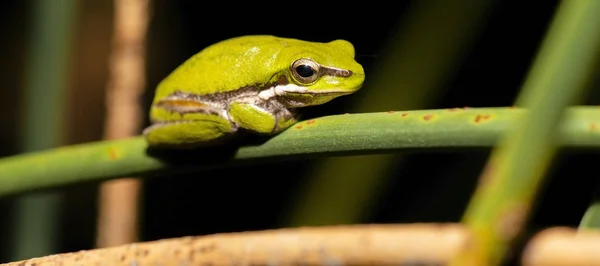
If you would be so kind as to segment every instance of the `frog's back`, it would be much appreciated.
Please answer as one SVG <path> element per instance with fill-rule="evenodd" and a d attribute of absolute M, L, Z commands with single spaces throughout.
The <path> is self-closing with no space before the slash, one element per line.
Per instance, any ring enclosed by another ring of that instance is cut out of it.
<path fill-rule="evenodd" d="M 251 35 L 228 39 L 209 46 L 193 56 L 172 72 L 168 77 L 163 80 L 157 89 L 156 96 L 161 97 L 176 90 L 201 95 L 230 91 L 249 86 L 257 86 L 267 83 L 272 76 L 282 68 L 278 64 L 277 56 L 281 50 L 291 42 L 304 42 L 299 40 L 283 38 L 267 35 Z"/>

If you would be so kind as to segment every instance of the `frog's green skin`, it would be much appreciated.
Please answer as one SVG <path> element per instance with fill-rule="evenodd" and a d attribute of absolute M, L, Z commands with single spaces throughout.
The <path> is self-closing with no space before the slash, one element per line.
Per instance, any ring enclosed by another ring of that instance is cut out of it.
<path fill-rule="evenodd" d="M 365 76 L 362 66 L 354 60 L 354 46 L 345 40 L 337 40 L 326 43 L 311 42 L 265 35 L 257 35 L 232 38 L 209 46 L 186 61 L 161 82 L 156 90 L 150 113 L 152 125 L 144 130 L 144 134 L 150 146 L 190 147 L 217 142 L 241 129 L 262 134 L 278 133 L 294 124 L 298 119 L 294 108 L 323 104 L 339 96 L 355 92 L 362 86 Z M 308 76 L 310 71 L 303 73 L 308 78 L 303 78 L 296 70 L 311 70 L 298 65 L 312 66 L 315 71 L 313 76 Z"/>

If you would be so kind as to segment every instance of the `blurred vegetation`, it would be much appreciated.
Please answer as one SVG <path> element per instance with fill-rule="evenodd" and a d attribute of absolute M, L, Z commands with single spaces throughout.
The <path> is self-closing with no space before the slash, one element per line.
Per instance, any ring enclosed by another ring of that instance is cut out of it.
<path fill-rule="evenodd" d="M 45 1 L 32 1 L 31 29 L 27 37 L 27 48 L 23 91 L 21 90 L 21 100 L 22 116 L 17 116 L 20 120 L 18 133 L 22 137 L 18 140 L 20 152 L 26 153 L 51 148 L 62 145 L 65 115 L 66 111 L 63 107 L 67 101 L 67 89 L 68 79 L 70 75 L 71 41 L 73 34 L 73 19 L 76 13 L 76 2 L 68 0 L 58 4 Z M 8 216 L 15 228 L 11 238 L 4 239 L 12 256 L 10 260 L 18 260 L 30 257 L 53 253 L 57 251 L 55 243 L 59 241 L 61 234 L 57 233 L 58 219 L 61 209 L 61 195 L 57 193 L 47 192 L 26 195 L 18 199 L 15 203 L 13 212 Z"/>
<path fill-rule="evenodd" d="M 354 43 L 358 59 L 365 67 L 367 78 L 377 79 L 357 93 L 334 101 L 326 105 L 304 108 L 304 119 L 364 110 L 381 112 L 397 109 L 512 106 L 556 9 L 558 1 L 520 2 L 497 1 L 487 6 L 476 0 L 452 2 L 434 1 L 427 5 L 420 1 L 403 1 L 395 7 L 365 3 L 351 13 L 343 12 L 333 3 L 319 3 L 319 12 L 311 12 L 303 8 L 295 11 L 275 6 L 240 7 L 248 16 L 237 16 L 229 12 L 231 3 L 219 3 L 209 9 L 201 1 L 153 1 L 148 44 L 147 94 L 140 102 L 146 111 L 155 85 L 183 61 L 207 45 L 229 37 L 251 34 L 270 34 L 319 41 L 343 38 Z M 342 204 L 353 195 L 337 185 L 306 194 L 317 175 L 319 181 L 339 173 L 337 184 L 343 184 L 343 165 L 319 158 L 217 169 L 186 175 L 165 175 L 145 181 L 141 239 L 148 240 L 177 236 L 262 229 L 313 223 L 382 223 L 459 221 L 489 154 L 489 149 L 448 151 L 444 152 L 432 149 L 383 157 L 377 155 L 350 159 L 368 162 L 371 167 L 356 172 L 353 187 L 370 188 L 356 204 Z M 72 144 L 101 140 L 104 115 L 104 89 L 107 76 L 112 16 L 111 1 L 81 0 L 75 20 L 76 29 L 69 56 L 72 64 L 64 97 L 64 144 Z M 32 31 L 35 1 L 6 1 L 0 11 L 0 32 L 5 36 L 0 54 L 6 63 L 2 65 L 3 88 L 0 92 L 0 99 L 7 99 L 0 107 L 0 156 L 19 154 L 18 144 L 26 138 L 19 130 L 27 107 L 19 100 L 25 91 L 28 34 Z M 530 221 L 530 230 L 556 225 L 577 226 L 586 209 L 598 179 L 591 173 L 599 155 L 593 151 L 569 149 L 559 151 L 544 191 Z M 62 252 L 91 248 L 94 244 L 97 184 L 86 183 L 57 190 L 65 200 L 59 215 L 60 229 L 53 251 Z M 328 217 L 327 210 L 318 210 L 322 215 L 301 214 L 299 218 L 290 219 L 297 206 L 324 205 L 330 201 L 346 208 L 349 215 Z M 0 198 L 0 213 L 9 215 L 19 197 Z M 20 226 L 9 219 L 0 219 L 0 235 L 8 235 Z M 0 262 L 12 259 L 5 241 L 0 244 Z M 600 101 L 596 90 L 581 104 L 594 105 Z M 391 66 L 400 66 L 397 73 L 389 73 Z M 376 185 L 360 184 L 379 179 Z M 595 75 L 596 88 L 600 79 Z"/>
<path fill-rule="evenodd" d="M 570 106 L 579 103 L 590 87 L 590 82 L 596 75 L 600 61 L 600 16 L 600 1 L 563 1 L 556 13 L 520 92 L 515 105 L 530 110 L 517 121 L 515 126 L 507 131 L 500 140 L 480 177 L 479 183 L 462 221 L 474 231 L 476 239 L 474 248 L 466 252 L 459 265 L 468 265 L 466 261 L 477 262 L 472 265 L 500 265 L 520 238 L 534 208 L 537 196 L 542 190 L 546 182 L 548 169 L 551 165 L 560 144 L 560 127 L 566 117 L 565 110 Z M 593 129 L 595 124 L 591 124 L 589 128 Z"/>
<path fill-rule="evenodd" d="M 399 20 L 397 28 L 390 35 L 365 83 L 365 87 L 377 88 L 378 93 L 365 93 L 350 104 L 349 110 L 359 113 L 389 110 L 411 110 L 435 107 L 436 97 L 430 96 L 444 94 L 446 82 L 458 71 L 453 67 L 463 61 L 469 47 L 483 29 L 487 13 L 493 6 L 494 1 L 478 1 L 466 0 L 454 1 L 450 6 L 446 0 L 418 1 L 408 8 L 407 15 Z M 402 167 L 404 154 L 376 155 L 326 159 L 320 162 L 312 168 L 306 188 L 301 187 L 297 194 L 297 203 L 291 206 L 287 225 L 294 226 L 309 225 L 346 224 L 359 222 L 369 215 L 377 201 L 378 196 L 390 178 L 403 178 L 387 174 L 392 167 Z"/>

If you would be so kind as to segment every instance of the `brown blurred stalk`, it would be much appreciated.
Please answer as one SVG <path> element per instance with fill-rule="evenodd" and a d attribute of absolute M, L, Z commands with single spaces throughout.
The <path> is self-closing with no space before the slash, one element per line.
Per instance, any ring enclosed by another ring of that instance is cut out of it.
<path fill-rule="evenodd" d="M 141 122 L 141 109 L 138 102 L 145 86 L 145 46 L 148 18 L 148 10 L 149 0 L 114 0 L 115 15 L 113 45 L 110 61 L 110 76 L 107 88 L 107 114 L 104 139 L 117 139 L 124 138 L 138 134 Z M 137 241 L 138 221 L 138 199 L 140 194 L 141 180 L 134 178 L 123 178 L 103 183 L 100 188 L 98 228 L 96 243 L 97 247 L 105 247 L 129 243 Z"/>
<path fill-rule="evenodd" d="M 312 227 L 219 234 L 195 237 L 185 237 L 123 245 L 114 247 L 69 253 L 4 264 L 0 266 L 34 265 L 38 266 L 51 265 L 111 265 L 115 266 L 146 265 L 186 265 L 190 266 L 223 265 L 280 265 L 344 265 L 348 266 L 385 265 L 446 265 L 456 253 L 465 248 L 473 248 L 474 241 L 473 234 L 461 224 L 420 224 L 382 224 Z M 561 227 L 553 227 L 542 231 L 529 240 L 521 258 L 521 265 L 530 266 L 557 266 L 600 265 L 600 254 L 597 250 L 600 242 L 600 232 L 588 231 L 578 233 L 576 229 Z"/>
<path fill-rule="evenodd" d="M 521 258 L 522 265 L 533 266 L 587 265 L 600 265 L 600 251 L 598 248 L 600 245 L 600 232 L 591 231 L 589 232 L 581 232 L 572 228 L 558 227 L 549 228 L 535 235 L 528 243 Z"/>

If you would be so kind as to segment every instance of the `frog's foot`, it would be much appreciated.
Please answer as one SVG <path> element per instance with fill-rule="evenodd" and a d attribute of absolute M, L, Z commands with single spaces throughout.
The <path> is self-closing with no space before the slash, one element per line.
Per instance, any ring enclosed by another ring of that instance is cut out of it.
<path fill-rule="evenodd" d="M 258 106 L 252 103 L 240 102 L 235 102 L 230 104 L 228 111 L 228 115 L 233 122 L 241 128 L 263 134 L 271 134 L 280 132 L 287 128 L 297 121 L 295 115 L 287 109 L 283 108 L 278 108 L 266 106 Z"/>

